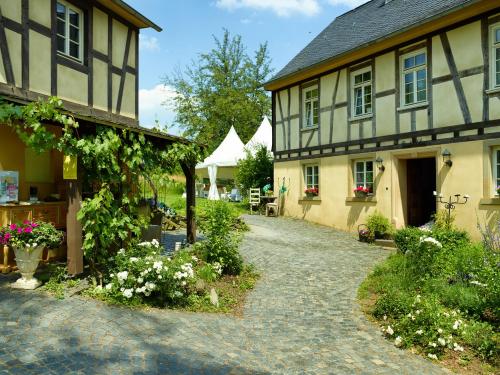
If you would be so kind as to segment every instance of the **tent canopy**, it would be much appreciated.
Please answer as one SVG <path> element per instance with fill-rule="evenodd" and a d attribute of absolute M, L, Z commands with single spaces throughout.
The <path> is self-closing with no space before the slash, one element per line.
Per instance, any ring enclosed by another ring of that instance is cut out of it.
<path fill-rule="evenodd" d="M 212 165 L 215 165 L 219 167 L 227 167 L 236 166 L 239 160 L 245 158 L 244 144 L 243 143 L 233 127 L 232 126 L 224 140 L 211 155 L 207 157 L 204 161 L 196 166 L 196 169 L 200 169 L 207 168 Z"/>
<path fill-rule="evenodd" d="M 272 152 L 272 127 L 267 116 L 265 116 L 261 124 L 258 129 L 254 135 L 245 146 L 245 148 L 254 154 L 259 146 L 263 145 L 267 148 L 269 152 Z"/>

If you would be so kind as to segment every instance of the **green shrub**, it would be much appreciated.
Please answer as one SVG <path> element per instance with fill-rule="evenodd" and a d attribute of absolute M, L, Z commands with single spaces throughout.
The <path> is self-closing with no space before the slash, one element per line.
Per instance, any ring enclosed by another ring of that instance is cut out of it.
<path fill-rule="evenodd" d="M 500 351 L 500 333 L 495 331 L 489 323 L 479 322 L 474 322 L 464 328 L 462 335 L 464 342 L 474 350 L 481 358 L 496 361 L 499 365 Z"/>
<path fill-rule="evenodd" d="M 273 176 L 274 172 L 273 165 L 273 160 L 272 156 L 265 146 L 259 146 L 254 156 L 250 151 L 246 151 L 246 158 L 239 161 L 237 169 L 236 178 L 237 183 L 241 186 L 243 195 L 247 196 L 250 188 L 262 188 L 267 184 L 273 181 Z"/>
<path fill-rule="evenodd" d="M 412 227 L 408 227 L 399 230 L 395 232 L 394 236 L 394 240 L 398 251 L 404 254 L 410 251 L 415 251 L 419 245 L 420 239 L 423 235 L 424 237 L 425 232 L 418 228 Z"/>
<path fill-rule="evenodd" d="M 374 212 L 374 213 L 368 216 L 367 222 L 367 226 L 369 230 L 372 241 L 374 239 L 383 239 L 390 238 L 393 233 L 393 227 L 388 218 L 387 218 L 377 211 Z"/>
<path fill-rule="evenodd" d="M 238 249 L 240 241 L 240 238 L 233 228 L 234 223 L 237 219 L 237 215 L 232 207 L 227 203 L 223 201 L 211 201 L 205 206 L 203 220 L 200 221 L 200 228 L 206 238 L 203 244 L 205 251 L 205 258 L 207 262 L 212 263 L 218 262 L 222 265 L 223 273 L 228 274 L 236 275 L 241 272 L 243 265 L 243 261 Z"/>
<path fill-rule="evenodd" d="M 386 293 L 380 296 L 380 298 L 376 301 L 375 306 L 373 313 L 378 318 L 385 316 L 389 317 L 396 318 L 406 315 L 411 309 L 414 298 L 413 296 L 408 294 L 406 291 L 402 291 L 395 289 L 391 289 Z"/>
<path fill-rule="evenodd" d="M 448 210 L 438 210 L 433 216 L 434 223 L 433 228 L 433 230 L 453 230 L 454 228 L 455 215 L 452 211 L 448 217 Z"/>
<path fill-rule="evenodd" d="M 432 237 L 439 241 L 443 247 L 443 251 L 448 252 L 452 252 L 463 246 L 470 244 L 470 238 L 466 231 L 457 230 L 436 229 L 432 231 Z"/>

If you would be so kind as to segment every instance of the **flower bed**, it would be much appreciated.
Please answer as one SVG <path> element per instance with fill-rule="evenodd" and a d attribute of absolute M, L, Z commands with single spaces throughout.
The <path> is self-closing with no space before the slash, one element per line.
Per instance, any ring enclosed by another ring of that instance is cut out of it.
<path fill-rule="evenodd" d="M 466 233 L 455 230 L 446 230 L 435 228 L 430 232 L 412 228 L 397 231 L 395 239 L 399 251 L 377 267 L 361 286 L 359 294 L 366 312 L 378 320 L 385 336 L 400 348 L 412 348 L 433 360 L 437 360 L 454 369 L 471 373 L 499 371 L 500 339 L 499 331 L 500 315 L 500 280 L 499 253 L 484 245 L 471 243 Z"/>

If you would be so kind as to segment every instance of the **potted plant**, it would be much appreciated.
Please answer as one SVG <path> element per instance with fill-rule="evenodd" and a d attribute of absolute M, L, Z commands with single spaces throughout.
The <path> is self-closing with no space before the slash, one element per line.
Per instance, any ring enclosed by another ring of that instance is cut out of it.
<path fill-rule="evenodd" d="M 359 186 L 354 189 L 354 193 L 356 197 L 366 197 L 370 192 L 370 190 L 369 189 L 362 186 Z"/>
<path fill-rule="evenodd" d="M 306 188 L 304 192 L 305 192 L 307 198 L 312 198 L 319 195 L 319 189 L 317 188 Z"/>
<path fill-rule="evenodd" d="M 498 186 L 497 185 L 496 190 L 497 195 L 500 195 L 500 186 Z"/>
<path fill-rule="evenodd" d="M 358 227 L 358 231 L 359 241 L 362 242 L 370 242 L 371 234 L 370 236 L 370 231 L 367 225 L 365 224 L 360 224 Z"/>
<path fill-rule="evenodd" d="M 17 266 L 22 276 L 12 286 L 13 288 L 24 289 L 34 289 L 41 285 L 40 281 L 33 277 L 39 263 L 44 248 L 54 248 L 60 245 L 64 235 L 51 224 L 40 222 L 25 221 L 21 224 L 12 224 L 0 229 L 0 243 L 11 247 L 14 251 Z"/>

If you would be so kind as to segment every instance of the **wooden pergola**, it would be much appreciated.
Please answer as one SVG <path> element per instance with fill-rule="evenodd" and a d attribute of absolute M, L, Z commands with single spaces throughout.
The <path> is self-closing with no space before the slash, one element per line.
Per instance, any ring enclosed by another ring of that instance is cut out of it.
<path fill-rule="evenodd" d="M 81 208 L 82 198 L 82 189 L 84 176 L 79 172 L 77 180 L 67 180 L 67 201 L 68 205 L 67 216 L 67 265 L 68 273 L 74 275 L 79 274 L 83 272 L 83 260 L 84 256 L 82 247 L 83 243 L 83 236 L 82 225 L 77 219 L 77 214 Z M 191 244 L 195 243 L 196 239 L 196 232 L 195 209 L 196 200 L 195 191 L 195 163 L 181 162 L 181 167 L 186 179 L 186 201 L 187 241 Z M 187 144 L 192 143 L 187 139 L 155 131 L 145 128 L 124 126 L 114 123 L 103 124 L 99 121 L 103 125 L 124 129 L 143 134 L 158 148 L 167 147 L 176 143 Z M 95 127 L 96 123 L 85 119 L 77 119 L 81 127 Z"/>

